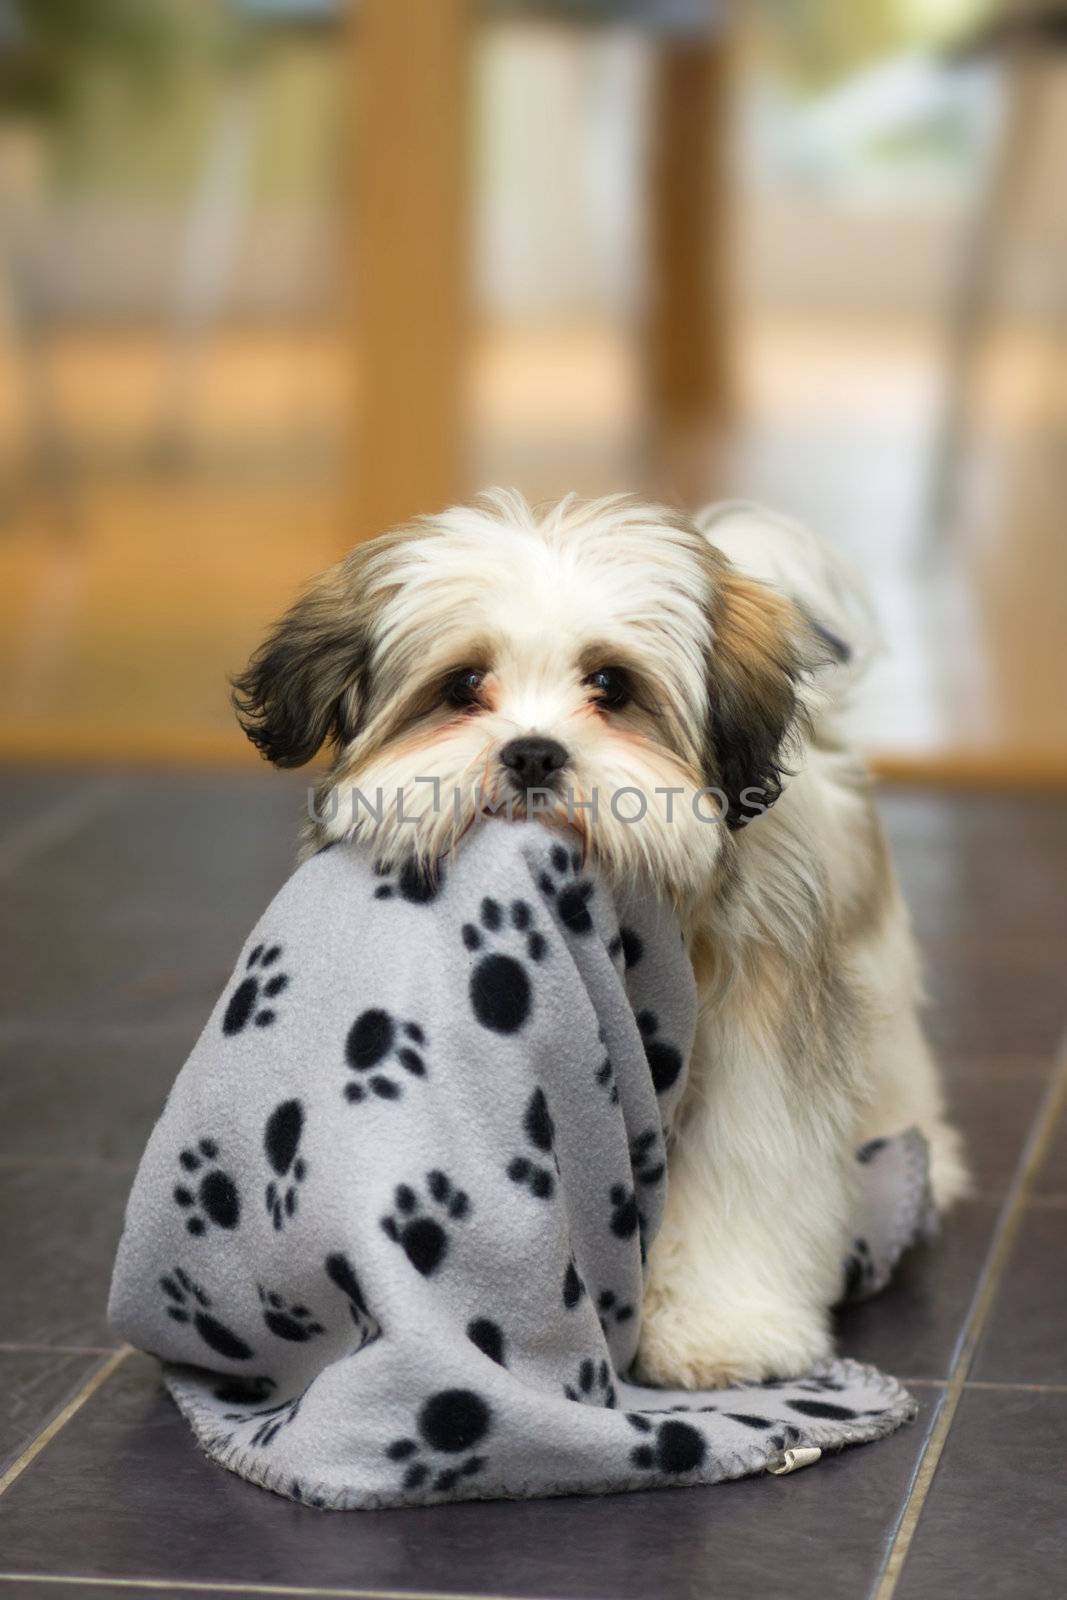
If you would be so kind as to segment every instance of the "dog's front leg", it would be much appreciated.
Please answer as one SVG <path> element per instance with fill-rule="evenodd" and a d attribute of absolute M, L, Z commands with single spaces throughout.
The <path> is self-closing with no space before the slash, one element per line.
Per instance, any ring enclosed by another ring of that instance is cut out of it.
<path fill-rule="evenodd" d="M 830 1309 L 840 1290 L 850 1204 L 852 1101 L 845 1071 L 827 1064 L 826 1053 L 796 1062 L 797 1039 L 761 1024 L 723 1019 L 701 1028 L 687 1098 L 669 1164 L 668 1193 L 663 1224 L 651 1251 L 637 1372 L 643 1380 L 670 1387 L 701 1388 L 800 1374 L 831 1352 Z"/>

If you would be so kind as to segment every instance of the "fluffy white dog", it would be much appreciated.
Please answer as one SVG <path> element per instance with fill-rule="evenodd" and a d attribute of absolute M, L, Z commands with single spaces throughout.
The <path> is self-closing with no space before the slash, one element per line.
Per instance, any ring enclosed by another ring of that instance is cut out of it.
<path fill-rule="evenodd" d="M 283 767 L 304 764 L 329 740 L 335 760 L 321 787 L 312 844 L 355 835 L 417 885 L 485 813 L 534 814 L 581 833 L 588 857 L 607 877 L 645 873 L 675 900 L 688 939 L 703 1002 L 690 1080 L 672 1147 L 666 1220 L 651 1252 L 639 1366 L 645 1380 L 696 1388 L 800 1373 L 831 1350 L 830 1317 L 848 1241 L 855 1148 L 866 1139 L 917 1124 L 930 1142 L 935 1200 L 944 1209 L 966 1186 L 958 1136 L 945 1121 L 937 1074 L 917 1018 L 918 984 L 914 945 L 861 760 L 837 729 L 839 706 L 868 654 L 868 610 L 833 554 L 808 531 L 753 507 L 723 505 L 693 519 L 624 498 L 533 510 L 515 493 L 497 492 L 364 544 L 319 579 L 280 622 L 236 684 L 241 723 L 266 756 Z"/>

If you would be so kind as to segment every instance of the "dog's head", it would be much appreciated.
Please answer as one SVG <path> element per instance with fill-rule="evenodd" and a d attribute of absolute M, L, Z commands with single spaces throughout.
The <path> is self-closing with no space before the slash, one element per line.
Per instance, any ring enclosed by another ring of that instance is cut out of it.
<path fill-rule="evenodd" d="M 534 814 L 578 829 L 593 857 L 609 872 L 644 871 L 677 894 L 699 892 L 707 882 L 726 832 L 761 814 L 781 792 L 783 752 L 798 715 L 798 683 L 810 664 L 815 638 L 800 612 L 772 589 L 740 575 L 694 524 L 661 508 L 619 499 L 587 503 L 570 500 L 537 514 L 517 495 L 495 491 L 470 508 L 456 508 L 365 544 L 320 578 L 281 620 L 237 682 L 235 699 L 244 729 L 267 757 L 281 766 L 301 766 L 329 741 L 336 757 L 322 794 L 320 835 L 365 837 L 382 859 L 436 861 L 485 813 Z"/>

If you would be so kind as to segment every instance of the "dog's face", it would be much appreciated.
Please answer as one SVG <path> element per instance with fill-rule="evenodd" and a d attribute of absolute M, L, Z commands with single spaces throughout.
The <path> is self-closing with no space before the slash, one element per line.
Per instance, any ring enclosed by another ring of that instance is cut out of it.
<path fill-rule="evenodd" d="M 793 606 L 768 588 L 741 577 L 692 524 L 661 509 L 626 501 L 566 502 L 537 515 L 517 496 L 498 493 L 368 543 L 325 574 L 281 621 L 235 686 L 243 727 L 268 757 L 284 767 L 304 764 L 329 739 L 337 756 L 321 797 L 321 836 L 365 838 L 383 860 L 435 862 L 484 814 L 539 815 L 580 832 L 592 857 L 608 872 L 644 871 L 679 897 L 701 892 L 710 878 L 726 832 L 766 809 L 779 795 L 781 749 L 796 715 L 796 682 L 806 667 L 811 634 Z"/>

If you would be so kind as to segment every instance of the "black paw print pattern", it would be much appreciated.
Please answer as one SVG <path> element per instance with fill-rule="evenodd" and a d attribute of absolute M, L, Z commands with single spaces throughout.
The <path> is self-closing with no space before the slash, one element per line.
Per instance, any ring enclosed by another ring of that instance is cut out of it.
<path fill-rule="evenodd" d="M 617 1396 L 608 1360 L 597 1361 L 592 1358 L 586 1358 L 581 1361 L 574 1382 L 564 1385 L 564 1395 L 572 1401 L 614 1409 L 617 1404 Z"/>
<path fill-rule="evenodd" d="M 307 1177 L 307 1163 L 298 1153 L 304 1126 L 304 1111 L 300 1100 L 292 1099 L 278 1105 L 267 1120 L 264 1130 L 264 1147 L 267 1159 L 276 1177 L 268 1182 L 265 1191 L 265 1206 L 276 1231 L 280 1231 L 297 1211 L 299 1188 Z"/>
<path fill-rule="evenodd" d="M 608 1336 L 611 1325 L 621 1326 L 632 1320 L 636 1311 L 632 1304 L 620 1301 L 615 1292 L 609 1289 L 601 1292 L 597 1298 L 597 1312 L 602 1332 Z"/>
<path fill-rule="evenodd" d="M 631 1239 L 638 1230 L 640 1223 L 640 1217 L 634 1189 L 627 1185 L 620 1183 L 612 1186 L 609 1192 L 609 1198 L 611 1206 L 610 1219 L 611 1232 L 620 1239 Z"/>
<path fill-rule="evenodd" d="M 548 897 L 554 900 L 561 922 L 572 933 L 582 936 L 592 933 L 594 925 L 588 906 L 596 887 L 591 880 L 577 878 L 582 866 L 582 857 L 579 851 L 570 852 L 561 844 L 555 844 L 551 850 L 550 860 L 557 877 L 546 870 L 539 875 L 539 886 Z"/>
<path fill-rule="evenodd" d="M 876 1269 L 867 1240 L 862 1237 L 855 1237 L 844 1265 L 844 1285 L 842 1298 L 846 1300 L 861 1298 L 871 1290 L 876 1278 Z"/>
<path fill-rule="evenodd" d="M 261 1406 L 274 1391 L 276 1386 L 274 1380 L 264 1375 L 249 1377 L 236 1375 L 226 1378 L 215 1387 L 212 1392 L 217 1400 L 231 1405 L 250 1406 Z"/>
<path fill-rule="evenodd" d="M 525 1155 L 516 1155 L 506 1168 L 508 1178 L 514 1183 L 527 1188 L 534 1197 L 544 1200 L 551 1199 L 555 1191 L 557 1167 L 554 1152 L 555 1129 L 546 1096 L 539 1086 L 532 1092 L 523 1116 L 522 1127 L 529 1145 L 541 1156 L 552 1159 L 552 1166 Z"/>
<path fill-rule="evenodd" d="M 880 1410 L 858 1413 L 853 1409 L 835 1402 L 816 1400 L 789 1398 L 786 1402 L 793 1411 L 805 1417 L 823 1420 L 844 1421 L 853 1420 L 859 1415 L 878 1416 L 884 1414 Z"/>
<path fill-rule="evenodd" d="M 467 1337 L 482 1353 L 497 1364 L 506 1368 L 506 1340 L 502 1327 L 491 1319 L 482 1317 L 474 1319 L 468 1323 L 466 1330 Z"/>
<path fill-rule="evenodd" d="M 595 1079 L 598 1087 L 606 1093 L 610 1104 L 614 1105 L 619 1103 L 619 1092 L 613 1066 L 607 1048 L 604 1032 L 601 1027 L 598 1034 L 599 1043 L 604 1052 L 603 1060 L 597 1068 L 595 1074 Z"/>
<path fill-rule="evenodd" d="M 413 859 L 406 862 L 396 869 L 383 862 L 376 863 L 374 867 L 375 876 L 383 880 L 374 890 L 374 898 L 381 900 L 398 898 L 411 904 L 422 905 L 430 904 L 437 899 L 444 886 L 443 868 L 438 864 L 427 865 Z"/>
<path fill-rule="evenodd" d="M 726 1418 L 748 1429 L 767 1433 L 769 1437 L 768 1441 L 776 1450 L 781 1450 L 799 1442 L 802 1436 L 800 1430 L 792 1425 L 775 1422 L 756 1414 L 744 1413 L 722 1412 Z M 716 1411 L 718 1407 L 708 1406 L 694 1409 L 704 1412 Z M 671 1408 L 676 1410 L 685 1408 Z"/>
<path fill-rule="evenodd" d="M 761 1387 L 771 1390 L 794 1392 L 786 1394 L 785 1403 L 799 1415 L 816 1419 L 842 1421 L 853 1420 L 858 1417 L 877 1417 L 885 1414 L 881 1408 L 859 1412 L 836 1401 L 830 1401 L 823 1398 L 808 1398 L 809 1395 L 824 1396 L 829 1393 L 840 1393 L 844 1385 L 835 1379 L 814 1376 L 803 1380 L 765 1380 Z M 753 1426 L 761 1419 L 753 1418 L 749 1420 Z M 767 1428 L 775 1426 L 772 1422 L 764 1422 Z"/>
<path fill-rule="evenodd" d="M 492 1412 L 486 1401 L 474 1391 L 463 1389 L 448 1389 L 432 1394 L 419 1411 L 416 1421 L 418 1438 L 400 1438 L 389 1444 L 385 1453 L 392 1462 L 406 1463 L 401 1486 L 409 1491 L 428 1485 L 433 1491 L 449 1491 L 463 1478 L 478 1475 L 486 1465 L 486 1457 L 471 1452 L 488 1436 L 492 1426 Z M 453 1459 L 462 1455 L 464 1460 L 436 1468 L 424 1458 L 426 1448 L 435 1455 Z"/>
<path fill-rule="evenodd" d="M 706 1443 L 700 1432 L 689 1424 L 673 1419 L 655 1425 L 642 1413 L 627 1413 L 627 1420 L 637 1432 L 649 1436 L 646 1442 L 633 1448 L 629 1454 L 632 1464 L 642 1470 L 654 1471 L 671 1476 L 679 1476 L 696 1470 L 703 1464 L 706 1454 Z"/>
<path fill-rule="evenodd" d="M 250 1412 L 234 1413 L 227 1414 L 227 1420 L 258 1421 L 258 1425 L 248 1441 L 252 1446 L 265 1447 L 270 1445 L 281 1431 L 293 1422 L 300 1411 L 303 1395 Z"/>
<path fill-rule="evenodd" d="M 179 1152 L 178 1163 L 187 1180 L 176 1185 L 172 1196 L 178 1207 L 186 1212 L 186 1230 L 194 1236 L 202 1236 L 210 1225 L 228 1231 L 236 1229 L 240 1220 L 241 1210 L 239 1193 L 234 1179 L 216 1164 L 220 1148 L 214 1139 L 205 1138 Z"/>
<path fill-rule="evenodd" d="M 639 962 L 643 954 L 644 948 L 642 940 L 633 930 L 621 927 L 618 933 L 609 943 L 608 952 L 613 961 L 617 961 L 621 956 L 624 969 L 629 970 Z"/>
<path fill-rule="evenodd" d="M 744 1427 L 757 1431 L 767 1431 L 774 1425 L 766 1418 L 752 1413 L 744 1413 L 722 1412 L 726 1417 Z"/>
<path fill-rule="evenodd" d="M 325 1332 L 325 1328 L 317 1321 L 308 1307 L 300 1303 L 289 1304 L 278 1294 L 258 1284 L 257 1289 L 262 1309 L 263 1319 L 268 1329 L 277 1337 L 288 1342 L 303 1343 Z"/>
<path fill-rule="evenodd" d="M 353 1322 L 360 1335 L 359 1349 L 380 1333 L 380 1326 L 369 1307 L 357 1275 L 351 1263 L 343 1253 L 337 1252 L 329 1255 L 325 1260 L 324 1269 L 328 1278 L 346 1296 Z"/>
<path fill-rule="evenodd" d="M 586 1294 L 586 1286 L 572 1257 L 568 1262 L 564 1275 L 562 1287 L 562 1302 L 565 1309 L 570 1310 L 575 1309 Z"/>
<path fill-rule="evenodd" d="M 402 1087 L 395 1074 L 396 1065 L 414 1078 L 425 1078 L 427 1070 L 421 1049 L 426 1043 L 425 1031 L 415 1022 L 401 1022 L 384 1010 L 375 1008 L 363 1012 L 353 1024 L 347 1036 L 345 1051 L 347 1066 L 361 1077 L 346 1084 L 343 1095 L 351 1103 L 361 1103 L 369 1092 L 384 1100 L 401 1098 Z"/>
<path fill-rule="evenodd" d="M 436 1169 L 426 1175 L 426 1188 L 430 1199 L 427 1203 L 410 1184 L 398 1184 L 394 1194 L 394 1212 L 381 1219 L 381 1227 L 388 1237 L 401 1246 L 413 1266 L 424 1277 L 432 1276 L 442 1264 L 447 1253 L 451 1232 L 446 1223 L 466 1221 L 471 1209 L 468 1194 L 456 1187 L 443 1171 Z"/>
<path fill-rule="evenodd" d="M 813 1376 L 803 1379 L 774 1379 L 770 1378 L 762 1380 L 759 1386 L 764 1389 L 776 1391 L 791 1390 L 800 1390 L 813 1393 L 841 1393 L 845 1386 L 838 1380 L 822 1376 Z"/>
<path fill-rule="evenodd" d="M 462 937 L 465 947 L 472 952 L 483 952 L 472 969 L 469 982 L 469 999 L 475 1017 L 485 1029 L 503 1034 L 515 1033 L 521 1029 L 529 1017 L 533 1000 L 533 990 L 529 973 L 523 961 L 505 951 L 491 948 L 494 943 L 508 937 L 514 946 L 522 946 L 531 963 L 541 963 L 547 952 L 546 940 L 534 925 L 532 909 L 526 901 L 516 898 L 506 912 L 496 899 L 485 897 L 480 906 L 480 927 L 470 922 L 462 927 Z"/>
<path fill-rule="evenodd" d="M 637 1183 L 647 1187 L 653 1187 L 662 1181 L 666 1173 L 666 1164 L 660 1142 L 661 1137 L 660 1128 L 648 1128 L 630 1143 L 629 1150 L 632 1172 Z"/>
<path fill-rule="evenodd" d="M 158 1282 L 167 1300 L 166 1315 L 176 1322 L 191 1325 L 204 1343 L 216 1353 L 228 1359 L 242 1361 L 251 1359 L 254 1353 L 244 1340 L 223 1324 L 212 1313 L 212 1302 L 205 1290 L 177 1265 L 170 1273 L 162 1276 Z"/>
<path fill-rule="evenodd" d="M 290 1483 L 287 1491 L 288 1497 L 300 1504 L 304 1504 L 315 1509 L 324 1509 L 326 1505 L 325 1495 L 309 1493 L 306 1489 L 302 1488 L 298 1480 L 294 1478 Z"/>
<path fill-rule="evenodd" d="M 682 1070 L 683 1059 L 676 1047 L 658 1038 L 659 1020 L 652 1011 L 645 1010 L 638 1015 L 637 1020 L 656 1095 L 663 1094 L 673 1086 Z"/>
<path fill-rule="evenodd" d="M 282 954 L 282 946 L 258 944 L 251 952 L 246 965 L 246 974 L 232 994 L 223 1017 L 222 1030 L 225 1036 L 237 1035 L 253 1020 L 258 1027 L 268 1027 L 276 1020 L 276 1012 L 272 1007 L 260 1004 L 260 999 L 276 999 L 289 984 L 289 976 L 283 972 L 269 973 Z"/>

